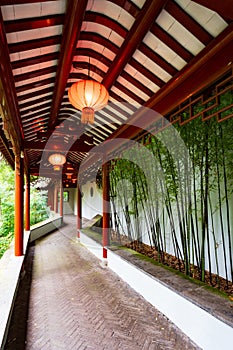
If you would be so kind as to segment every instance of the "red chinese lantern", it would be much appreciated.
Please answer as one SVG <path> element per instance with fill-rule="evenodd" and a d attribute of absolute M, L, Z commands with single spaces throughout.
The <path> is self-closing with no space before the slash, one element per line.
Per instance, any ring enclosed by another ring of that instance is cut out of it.
<path fill-rule="evenodd" d="M 54 166 L 54 170 L 59 171 L 62 166 L 66 161 L 66 157 L 64 155 L 57 153 L 55 154 L 53 154 L 49 156 L 48 161 Z"/>
<path fill-rule="evenodd" d="M 87 124 L 87 123 L 92 124 L 94 123 L 94 112 L 99 110 L 106 106 L 108 102 L 109 94 L 106 88 L 101 84 L 95 81 L 91 80 L 82 80 L 73 84 L 68 91 L 68 97 L 71 104 L 77 109 L 82 111 L 81 120 L 82 123 Z"/>

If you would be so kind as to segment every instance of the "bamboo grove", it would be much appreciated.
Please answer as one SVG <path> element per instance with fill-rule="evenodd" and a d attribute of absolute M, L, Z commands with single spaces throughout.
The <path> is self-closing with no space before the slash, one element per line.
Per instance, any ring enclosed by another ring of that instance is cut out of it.
<path fill-rule="evenodd" d="M 129 240 L 143 242 L 156 248 L 158 261 L 164 263 L 164 252 L 175 256 L 184 268 L 186 274 L 192 276 L 194 266 L 198 271 L 198 279 L 205 281 L 205 272 L 208 271 L 210 282 L 213 277 L 220 276 L 229 281 L 233 280 L 233 186 L 233 179 L 232 175 L 233 167 L 233 117 L 219 123 L 215 117 L 203 121 L 201 116 L 181 125 L 178 123 L 168 126 L 158 133 L 147 134 L 136 144 L 129 146 L 127 150 L 123 151 L 120 157 L 111 161 L 110 170 L 110 190 L 112 210 L 112 226 L 119 236 L 127 236 Z"/>

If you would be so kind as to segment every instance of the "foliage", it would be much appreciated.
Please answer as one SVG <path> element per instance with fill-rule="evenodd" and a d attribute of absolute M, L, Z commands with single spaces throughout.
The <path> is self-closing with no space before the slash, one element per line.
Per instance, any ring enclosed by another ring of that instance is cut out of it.
<path fill-rule="evenodd" d="M 37 190 L 38 189 L 32 187 L 32 191 L 30 201 L 30 224 L 33 225 L 44 220 L 48 218 L 49 210 L 48 212 L 47 201 L 47 191 Z"/>
<path fill-rule="evenodd" d="M 14 225 L 14 172 L 3 159 L 0 159 L 0 226 L 0 237 L 8 237 L 7 240 L 13 239 Z"/>
<path fill-rule="evenodd" d="M 14 202 L 15 198 L 14 183 L 14 172 L 1 156 L 0 159 L 0 258 L 9 246 L 13 238 L 14 234 Z M 48 218 L 47 201 L 46 191 L 39 191 L 35 186 L 34 188 L 32 183 L 31 187 L 30 220 L 31 225 L 44 220 Z M 31 180 L 35 181 L 35 177 Z"/>
<path fill-rule="evenodd" d="M 232 170 L 233 166 L 233 118 L 219 122 L 214 118 L 203 121 L 201 116 L 182 125 L 176 124 L 167 128 L 155 135 L 150 135 L 142 140 L 141 144 L 153 154 L 153 158 L 147 158 L 139 146 L 122 153 L 122 159 L 117 159 L 111 162 L 110 182 L 111 198 L 113 210 L 112 219 L 116 231 L 127 235 L 130 240 L 142 241 L 142 236 L 146 237 L 158 251 L 158 261 L 163 262 L 166 250 L 168 231 L 172 244 L 172 251 L 185 269 L 186 275 L 192 275 L 192 266 L 197 265 L 200 280 L 205 281 L 205 270 L 209 271 L 211 281 L 213 268 L 218 274 L 223 265 L 225 279 L 231 281 L 233 277 L 233 263 L 232 259 L 233 241 L 233 230 L 230 198 L 232 198 L 233 188 Z M 184 147 L 180 147 L 181 143 L 177 141 L 177 133 L 182 140 Z"/>

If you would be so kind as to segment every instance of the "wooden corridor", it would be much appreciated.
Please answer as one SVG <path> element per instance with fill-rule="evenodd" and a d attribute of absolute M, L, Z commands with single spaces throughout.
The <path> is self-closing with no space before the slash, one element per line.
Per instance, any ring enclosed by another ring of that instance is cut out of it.
<path fill-rule="evenodd" d="M 26 264 L 26 273 L 21 282 L 20 292 L 16 302 L 7 344 L 5 349 L 48 350 L 57 350 L 61 349 L 70 350 L 86 349 L 101 350 L 106 349 L 110 350 L 119 349 L 131 350 L 174 349 L 180 350 L 191 349 L 199 349 L 189 339 L 162 314 L 147 302 L 109 269 L 102 267 L 99 261 L 83 246 L 76 240 L 76 217 L 69 216 L 65 218 L 65 225 L 53 233 L 41 239 L 37 240 L 35 246 L 29 247 L 29 252 Z M 27 313 L 28 298 L 29 304 Z"/>

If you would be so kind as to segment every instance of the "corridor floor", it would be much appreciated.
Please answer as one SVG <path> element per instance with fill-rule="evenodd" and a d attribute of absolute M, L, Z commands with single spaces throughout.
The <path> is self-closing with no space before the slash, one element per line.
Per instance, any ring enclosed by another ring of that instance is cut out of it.
<path fill-rule="evenodd" d="M 26 290 L 20 300 L 16 300 L 15 312 L 19 315 L 13 315 L 12 323 L 7 344 L 5 349 L 25 350 L 92 350 L 108 350 L 121 349 L 130 350 L 175 349 L 179 350 L 192 349 L 199 349 L 189 339 L 162 314 L 147 302 L 108 268 L 102 267 L 98 259 L 94 257 L 91 253 L 76 240 L 76 234 L 75 221 L 71 218 L 67 218 L 64 227 L 37 241 L 34 247 L 29 247 L 29 257 L 31 254 L 33 260 L 32 269 L 32 276 L 23 278 L 30 280 L 31 284 L 28 311 L 23 317 L 22 309 L 26 310 Z M 24 344 L 19 343 L 25 329 L 25 335 Z M 27 276 L 29 275 L 30 267 L 28 267 Z"/>

